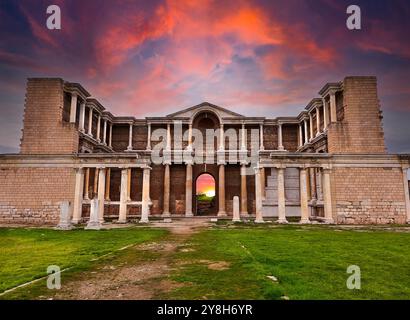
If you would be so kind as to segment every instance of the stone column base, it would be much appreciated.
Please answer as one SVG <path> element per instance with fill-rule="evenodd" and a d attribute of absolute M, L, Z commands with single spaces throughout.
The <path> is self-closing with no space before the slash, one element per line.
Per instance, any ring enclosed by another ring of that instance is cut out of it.
<path fill-rule="evenodd" d="M 303 219 L 305 220 L 300 220 L 299 224 L 310 224 L 311 223 L 309 219 Z"/>
<path fill-rule="evenodd" d="M 285 219 L 279 219 L 278 218 L 277 223 L 283 224 L 287 224 L 289 222 Z"/>

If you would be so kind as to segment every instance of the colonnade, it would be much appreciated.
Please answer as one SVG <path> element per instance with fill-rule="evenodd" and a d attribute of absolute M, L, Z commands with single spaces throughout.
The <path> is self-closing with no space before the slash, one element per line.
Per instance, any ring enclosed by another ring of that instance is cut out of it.
<path fill-rule="evenodd" d="M 141 201 L 133 201 L 130 199 L 131 185 L 131 172 L 132 168 L 125 167 L 121 168 L 120 201 L 116 202 L 110 201 L 111 167 L 95 167 L 92 198 L 96 197 L 98 201 L 98 214 L 100 223 L 104 222 L 104 204 L 108 202 L 112 205 L 119 205 L 119 214 L 118 223 L 125 223 L 127 220 L 127 209 L 128 205 L 137 205 L 141 207 L 141 217 L 140 222 L 148 222 L 148 218 L 150 211 L 151 200 L 150 199 L 150 174 L 151 168 L 147 166 L 142 167 L 143 172 L 142 195 Z M 72 222 L 76 224 L 80 222 L 82 215 L 83 204 L 89 202 L 90 198 L 89 196 L 90 174 L 91 167 L 82 167 L 76 169 L 75 180 L 75 187 Z"/>

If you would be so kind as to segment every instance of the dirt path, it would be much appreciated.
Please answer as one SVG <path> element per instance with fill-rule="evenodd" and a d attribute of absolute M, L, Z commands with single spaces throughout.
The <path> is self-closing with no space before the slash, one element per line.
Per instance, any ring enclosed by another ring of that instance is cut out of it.
<path fill-rule="evenodd" d="M 137 299 L 142 300 L 147 299 L 151 299 L 160 292 L 166 292 L 181 285 L 172 281 L 167 278 L 172 269 L 172 260 L 174 254 L 179 250 L 183 250 L 183 243 L 187 241 L 192 235 L 202 229 L 207 227 L 209 221 L 201 219 L 187 219 L 179 221 L 175 221 L 168 223 L 159 222 L 150 224 L 151 227 L 163 227 L 168 229 L 172 232 L 164 241 L 140 244 L 129 248 L 125 260 L 120 258 L 118 263 L 112 262 L 103 263 L 96 269 L 82 273 L 77 280 L 73 280 L 65 284 L 63 282 L 61 289 L 54 295 L 53 299 L 78 299 L 82 300 L 93 299 Z M 141 260 L 141 254 L 154 254 L 155 258 Z"/>

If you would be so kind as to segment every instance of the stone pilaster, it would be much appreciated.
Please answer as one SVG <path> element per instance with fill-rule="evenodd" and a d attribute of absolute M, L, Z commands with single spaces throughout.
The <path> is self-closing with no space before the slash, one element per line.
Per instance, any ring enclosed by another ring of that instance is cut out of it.
<path fill-rule="evenodd" d="M 255 223 L 262 223 L 264 222 L 262 212 L 262 200 L 261 187 L 260 168 L 258 167 L 259 168 L 255 168 L 255 206 L 256 212 Z"/>
<path fill-rule="evenodd" d="M 307 144 L 309 142 L 308 133 L 308 126 L 307 121 L 306 119 L 302 120 L 304 121 L 304 144 Z"/>
<path fill-rule="evenodd" d="M 327 128 L 328 124 L 328 110 L 326 102 L 326 99 L 324 98 L 322 99 L 323 103 L 323 109 L 324 125 L 324 132 Z"/>
<path fill-rule="evenodd" d="M 247 181 L 246 168 L 245 164 L 242 164 L 241 167 L 241 211 L 241 215 L 247 216 L 248 215 L 247 196 Z"/>
<path fill-rule="evenodd" d="M 332 208 L 331 186 L 330 177 L 330 169 L 324 168 L 323 171 L 322 177 L 323 181 L 322 184 L 323 188 L 324 204 L 324 208 L 325 222 L 330 223 L 334 223 Z"/>
<path fill-rule="evenodd" d="M 106 170 L 106 184 L 105 195 L 105 199 L 106 201 L 110 201 L 110 192 L 111 176 L 111 170 L 112 169 L 108 168 Z"/>
<path fill-rule="evenodd" d="M 85 179 L 84 196 L 84 200 L 89 200 L 89 182 L 90 172 L 90 168 L 86 168 L 85 171 Z"/>
<path fill-rule="evenodd" d="M 260 150 L 263 151 L 264 149 L 264 144 L 263 129 L 263 124 L 260 124 L 260 131 L 259 129 L 260 135 Z"/>
<path fill-rule="evenodd" d="M 75 183 L 75 192 L 74 197 L 73 212 L 72 223 L 74 224 L 78 224 L 81 218 L 82 214 L 82 207 L 84 180 L 84 172 L 83 168 L 78 168 L 77 170 L 76 168 Z"/>
<path fill-rule="evenodd" d="M 148 126 L 147 141 L 147 145 L 146 149 L 147 151 L 151 150 L 151 123 L 148 123 L 147 126 Z"/>
<path fill-rule="evenodd" d="M 99 114 L 97 118 L 97 129 L 96 138 L 97 142 L 101 142 L 100 135 L 101 137 L 101 115 Z"/>
<path fill-rule="evenodd" d="M 89 112 L 88 116 L 89 114 L 88 120 L 89 124 L 88 122 L 88 135 L 91 137 L 93 137 L 92 130 L 93 120 L 92 122 L 93 116 L 93 108 L 91 107 L 89 107 Z"/>
<path fill-rule="evenodd" d="M 313 117 L 311 113 L 309 113 L 309 123 L 310 135 L 309 139 L 310 141 L 312 140 L 314 136 L 313 129 Z"/>
<path fill-rule="evenodd" d="M 226 216 L 225 197 L 225 166 L 224 164 L 220 164 L 219 167 L 219 205 L 218 216 Z"/>
<path fill-rule="evenodd" d="M 143 169 L 143 184 L 142 201 L 141 216 L 140 223 L 145 223 L 149 222 L 148 215 L 149 217 L 150 211 L 150 172 L 151 168 L 148 167 Z"/>
<path fill-rule="evenodd" d="M 164 168 L 164 188 L 163 193 L 164 191 L 163 198 L 163 211 L 162 216 L 167 217 L 171 216 L 170 215 L 170 209 L 169 211 L 170 203 L 170 165 L 165 163 Z"/>
<path fill-rule="evenodd" d="M 128 194 L 127 196 L 128 176 L 128 169 L 125 168 L 121 170 L 121 179 L 120 196 L 119 217 L 118 222 L 121 223 L 125 223 L 127 218 L 127 202 Z"/>
<path fill-rule="evenodd" d="M 186 167 L 186 186 L 185 205 L 185 216 L 189 217 L 193 216 L 192 207 L 192 164 L 189 162 L 187 162 Z"/>
<path fill-rule="evenodd" d="M 410 223 L 410 206 L 409 187 L 407 174 L 408 170 L 407 168 L 403 168 L 403 183 L 405 199 L 406 215 L 406 221 L 409 225 Z"/>
<path fill-rule="evenodd" d="M 335 97 L 336 92 L 332 91 L 331 93 L 330 91 L 330 110 L 331 122 L 337 122 L 337 118 L 336 103 L 336 95 Z"/>
<path fill-rule="evenodd" d="M 129 124 L 129 140 L 128 144 L 127 151 L 131 151 L 133 149 L 132 144 L 133 128 L 133 124 Z"/>
<path fill-rule="evenodd" d="M 300 194 L 301 214 L 301 218 L 300 223 L 305 224 L 310 222 L 309 219 L 308 197 L 307 188 L 307 173 L 305 168 L 301 168 L 300 171 Z"/>
<path fill-rule="evenodd" d="M 284 173 L 285 169 L 283 168 L 278 168 L 277 170 L 277 174 L 278 192 L 277 190 L 278 198 L 278 222 L 281 223 L 287 223 L 286 217 L 285 188 Z"/>
<path fill-rule="evenodd" d="M 104 211 L 105 193 L 105 181 L 106 173 L 104 168 L 101 168 L 98 173 L 98 215 L 100 223 L 104 223 Z"/>
<path fill-rule="evenodd" d="M 319 136 L 321 132 L 320 127 L 320 112 L 319 107 L 316 107 L 316 125 L 317 129 L 316 136 Z"/>
<path fill-rule="evenodd" d="M 106 144 L 107 128 L 107 119 L 104 119 L 103 133 L 103 137 L 102 142 L 105 146 Z"/>
<path fill-rule="evenodd" d="M 282 151 L 284 150 L 282 134 L 282 125 L 280 122 L 278 125 L 278 150 Z"/>
<path fill-rule="evenodd" d="M 260 171 L 261 188 L 262 201 L 263 199 L 264 201 L 266 196 L 265 187 L 265 169 L 263 166 Z"/>
<path fill-rule="evenodd" d="M 303 136 L 302 125 L 300 122 L 298 128 L 299 129 L 299 133 L 298 146 L 300 149 L 303 145 Z"/>
<path fill-rule="evenodd" d="M 70 123 L 75 123 L 76 121 L 77 102 L 78 98 L 77 93 L 72 93 L 71 96 L 70 116 Z"/>
<path fill-rule="evenodd" d="M 127 177 L 127 201 L 131 201 L 131 192 L 132 176 L 132 170 L 133 169 L 129 168 L 127 170 L 128 179 Z"/>
<path fill-rule="evenodd" d="M 80 111 L 79 124 L 79 128 L 80 132 L 84 133 L 85 117 L 85 104 L 84 102 L 80 104 Z"/>
<path fill-rule="evenodd" d="M 113 125 L 114 124 L 110 123 L 110 128 L 109 139 L 109 143 L 108 145 L 111 149 L 112 147 L 112 135 Z"/>

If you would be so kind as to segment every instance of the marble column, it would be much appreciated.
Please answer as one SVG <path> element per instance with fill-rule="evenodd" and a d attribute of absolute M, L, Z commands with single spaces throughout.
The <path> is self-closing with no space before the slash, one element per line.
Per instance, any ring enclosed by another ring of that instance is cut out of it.
<path fill-rule="evenodd" d="M 105 168 L 101 168 L 100 170 L 99 168 L 98 181 L 98 212 L 99 222 L 102 223 L 104 222 L 104 212 L 105 192 L 105 179 L 106 175 Z"/>
<path fill-rule="evenodd" d="M 185 204 L 185 217 L 189 217 L 193 216 L 192 207 L 192 164 L 188 162 L 186 164 L 186 185 Z"/>
<path fill-rule="evenodd" d="M 325 222 L 330 223 L 334 223 L 332 208 L 331 186 L 330 179 L 330 169 L 323 169 L 323 173 L 322 176 L 323 180 L 322 184 L 323 188 L 324 204 L 324 210 Z"/>
<path fill-rule="evenodd" d="M 309 122 L 310 134 L 309 141 L 311 141 L 312 140 L 314 136 L 313 129 L 313 117 L 311 113 L 309 113 Z"/>
<path fill-rule="evenodd" d="M 282 134 L 282 125 L 280 122 L 278 125 L 278 150 L 282 151 L 284 150 Z"/>
<path fill-rule="evenodd" d="M 246 216 L 248 215 L 247 196 L 247 184 L 246 165 L 242 163 L 241 168 L 241 211 L 241 215 L 245 215 Z"/>
<path fill-rule="evenodd" d="M 307 144 L 309 142 L 308 133 L 308 126 L 307 121 L 308 120 L 304 119 L 304 144 Z"/>
<path fill-rule="evenodd" d="M 324 98 L 322 99 L 323 107 L 324 123 L 324 130 L 326 130 L 328 125 L 328 110 L 326 102 L 326 99 Z"/>
<path fill-rule="evenodd" d="M 128 198 L 127 194 L 128 178 L 128 170 L 129 169 L 125 168 L 121 170 L 121 181 L 120 196 L 119 217 L 118 222 L 121 223 L 125 223 L 127 218 L 127 204 Z"/>
<path fill-rule="evenodd" d="M 165 165 L 164 163 L 164 188 L 163 193 L 164 191 L 163 198 L 163 211 L 162 216 L 167 217 L 171 216 L 170 215 L 170 208 L 169 210 L 170 204 L 170 164 L 166 163 Z"/>
<path fill-rule="evenodd" d="M 75 123 L 76 121 L 77 103 L 78 98 L 77 93 L 72 93 L 71 96 L 70 116 L 70 123 Z"/>
<path fill-rule="evenodd" d="M 256 215 L 255 219 L 255 223 L 262 223 L 264 222 L 262 212 L 262 202 L 261 185 L 260 168 L 255 168 L 255 211 Z"/>
<path fill-rule="evenodd" d="M 90 172 L 90 168 L 86 168 L 85 171 L 85 179 L 84 196 L 84 200 L 89 200 L 89 180 Z"/>
<path fill-rule="evenodd" d="M 264 143 L 263 128 L 263 124 L 260 124 L 260 131 L 259 129 L 260 135 L 260 150 L 263 151 L 264 149 Z"/>
<path fill-rule="evenodd" d="M 278 196 L 278 222 L 281 223 L 287 223 L 286 217 L 286 213 L 285 184 L 284 171 L 286 170 L 283 168 L 278 168 L 277 170 L 277 174 L 278 192 L 277 190 Z"/>
<path fill-rule="evenodd" d="M 79 124 L 79 128 L 80 132 L 84 133 L 85 117 L 85 104 L 84 102 L 80 104 L 80 111 Z"/>
<path fill-rule="evenodd" d="M 105 199 L 106 201 L 110 201 L 110 191 L 111 175 L 111 170 L 112 169 L 108 168 L 106 170 L 106 182 Z"/>
<path fill-rule="evenodd" d="M 97 125 L 97 129 L 96 138 L 97 142 L 101 142 L 100 135 L 101 137 L 101 115 L 98 115 Z"/>
<path fill-rule="evenodd" d="M 74 224 L 78 224 L 81 218 L 82 214 L 82 206 L 84 187 L 84 172 L 83 168 L 78 168 L 76 169 L 75 182 L 75 192 L 74 197 L 73 212 L 72 223 Z"/>
<path fill-rule="evenodd" d="M 331 92 L 330 95 L 330 110 L 331 122 L 337 122 L 337 118 L 336 103 L 336 95 L 335 97 L 336 92 Z"/>
<path fill-rule="evenodd" d="M 129 124 L 129 141 L 127 149 L 127 151 L 131 151 L 133 147 L 132 145 L 133 129 L 133 124 Z"/>
<path fill-rule="evenodd" d="M 150 172 L 151 168 L 144 168 L 143 171 L 143 184 L 142 201 L 141 216 L 140 223 L 145 223 L 149 222 L 148 215 L 149 217 L 150 211 Z"/>
<path fill-rule="evenodd" d="M 219 166 L 219 205 L 218 216 L 226 216 L 225 197 L 225 165 L 221 164 Z"/>
<path fill-rule="evenodd" d="M 320 112 L 319 107 L 316 107 L 316 125 L 317 129 L 316 136 L 319 136 L 321 132 L 320 127 Z"/>
<path fill-rule="evenodd" d="M 109 138 L 109 145 L 108 145 L 111 149 L 112 147 L 112 135 L 113 125 L 114 124 L 110 123 L 110 127 Z"/>
<path fill-rule="evenodd" d="M 305 168 L 301 168 L 300 171 L 300 198 L 301 214 L 301 218 L 300 223 L 305 224 L 310 222 L 309 217 L 308 199 L 307 186 L 307 173 Z"/>
<path fill-rule="evenodd" d="M 91 137 L 93 137 L 92 131 L 93 119 L 93 108 L 91 107 L 89 108 L 88 121 L 89 121 L 88 126 L 88 135 Z"/>
<path fill-rule="evenodd" d="M 407 168 L 404 168 L 402 169 L 403 173 L 403 183 L 405 200 L 406 214 L 406 220 L 407 224 L 410 224 L 410 206 L 409 187 L 408 178 L 407 174 L 408 170 Z"/>
<path fill-rule="evenodd" d="M 107 119 L 104 119 L 103 133 L 103 137 L 102 141 L 104 145 L 106 145 L 106 141 L 107 129 Z"/>

